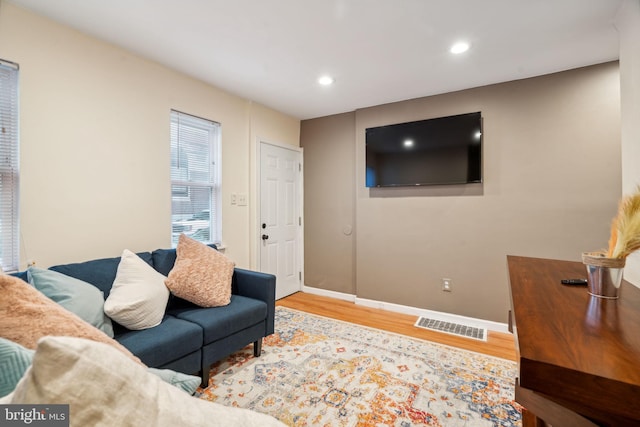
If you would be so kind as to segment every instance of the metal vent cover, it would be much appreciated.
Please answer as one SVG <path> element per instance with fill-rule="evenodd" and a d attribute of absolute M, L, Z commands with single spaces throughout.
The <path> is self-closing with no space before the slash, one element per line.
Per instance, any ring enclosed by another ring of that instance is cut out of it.
<path fill-rule="evenodd" d="M 416 322 L 414 326 L 422 328 L 464 337 L 483 341 L 487 341 L 487 329 L 476 327 L 459 323 L 455 323 L 423 317 L 421 315 Z"/>

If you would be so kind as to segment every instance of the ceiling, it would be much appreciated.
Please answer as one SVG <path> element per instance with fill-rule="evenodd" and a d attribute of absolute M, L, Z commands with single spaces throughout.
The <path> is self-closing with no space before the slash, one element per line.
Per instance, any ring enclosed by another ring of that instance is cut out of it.
<path fill-rule="evenodd" d="M 11 2 L 238 95 L 301 119 L 315 118 L 371 106 L 545 74 L 618 59 L 618 37 L 613 23 L 622 0 L 212 0 L 11 0 Z M 448 49 L 457 40 L 466 40 L 472 47 L 464 54 L 452 55 Z M 326 88 L 316 82 L 323 73 L 333 76 L 336 82 Z"/>

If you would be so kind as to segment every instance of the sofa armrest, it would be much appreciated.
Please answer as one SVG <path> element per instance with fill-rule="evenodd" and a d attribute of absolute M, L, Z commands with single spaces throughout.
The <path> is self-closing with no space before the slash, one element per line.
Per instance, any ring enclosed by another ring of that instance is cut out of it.
<path fill-rule="evenodd" d="M 276 278 L 274 275 L 260 272 L 235 268 L 232 280 L 232 292 L 235 294 L 264 301 L 267 305 L 267 312 L 266 337 L 274 332 L 275 302 L 275 294 Z"/>

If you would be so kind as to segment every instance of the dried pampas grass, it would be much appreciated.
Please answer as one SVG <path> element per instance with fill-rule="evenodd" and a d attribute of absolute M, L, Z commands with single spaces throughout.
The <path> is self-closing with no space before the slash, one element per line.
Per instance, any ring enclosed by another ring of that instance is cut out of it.
<path fill-rule="evenodd" d="M 608 258 L 625 258 L 633 252 L 640 249 L 640 186 L 635 193 L 623 198 L 620 203 L 617 216 L 613 219 L 607 254 Z"/>

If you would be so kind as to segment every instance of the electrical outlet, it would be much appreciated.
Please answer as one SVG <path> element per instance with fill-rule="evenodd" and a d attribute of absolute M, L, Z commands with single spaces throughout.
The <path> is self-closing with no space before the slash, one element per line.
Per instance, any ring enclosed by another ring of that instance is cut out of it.
<path fill-rule="evenodd" d="M 449 292 L 453 291 L 452 290 L 452 279 L 448 278 L 442 278 L 442 291 Z"/>
<path fill-rule="evenodd" d="M 247 206 L 247 195 L 243 193 L 239 193 L 241 194 L 238 194 L 238 206 Z"/>

